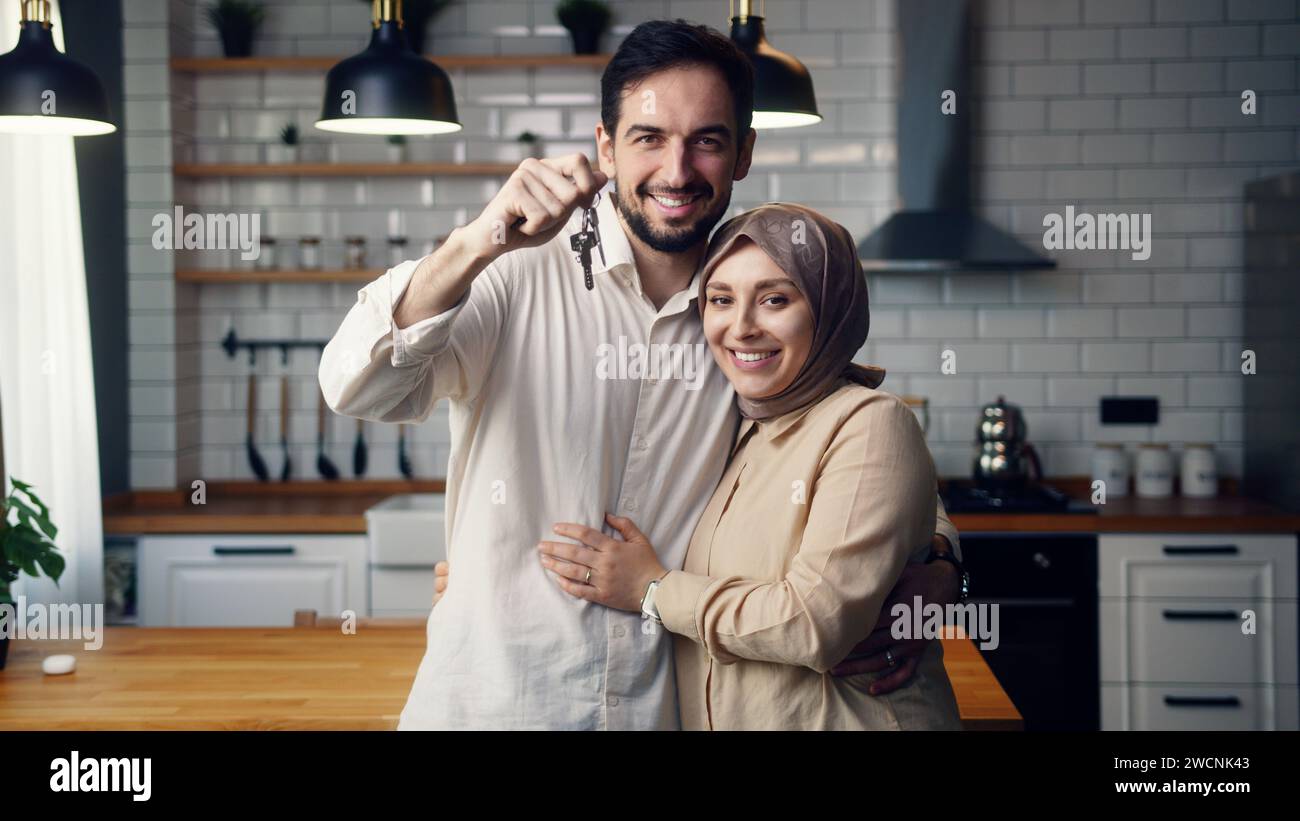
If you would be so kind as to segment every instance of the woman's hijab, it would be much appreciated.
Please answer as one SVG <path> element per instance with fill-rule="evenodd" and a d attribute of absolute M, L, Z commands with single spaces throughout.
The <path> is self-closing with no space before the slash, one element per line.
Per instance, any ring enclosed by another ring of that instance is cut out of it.
<path fill-rule="evenodd" d="M 857 365 L 851 361 L 869 335 L 869 308 L 866 280 L 853 238 L 843 226 L 807 207 L 789 203 L 767 203 L 727 221 L 715 232 L 707 251 L 700 278 L 698 302 L 702 317 L 707 306 L 706 287 L 712 271 L 741 237 L 748 237 L 774 261 L 796 285 L 812 309 L 814 336 L 808 357 L 793 381 L 778 394 L 760 399 L 737 398 L 742 416 L 756 420 L 773 418 L 821 400 L 843 377 L 874 389 L 885 378 L 884 368 Z"/>

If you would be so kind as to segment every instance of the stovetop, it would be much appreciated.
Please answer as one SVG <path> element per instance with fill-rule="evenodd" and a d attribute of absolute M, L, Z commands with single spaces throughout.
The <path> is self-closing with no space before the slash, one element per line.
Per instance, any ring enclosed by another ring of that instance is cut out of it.
<path fill-rule="evenodd" d="M 946 487 L 941 494 L 947 513 L 1055 513 L 1093 515 L 1097 512 L 1095 507 L 1085 502 L 1072 499 L 1064 493 L 1050 486 L 1036 483 L 1010 484 L 1002 486 L 980 483 L 970 480 L 949 480 Z"/>

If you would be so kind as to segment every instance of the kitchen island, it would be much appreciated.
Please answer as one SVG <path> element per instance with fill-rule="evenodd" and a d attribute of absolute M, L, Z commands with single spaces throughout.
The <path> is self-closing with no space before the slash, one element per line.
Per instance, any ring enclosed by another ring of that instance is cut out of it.
<path fill-rule="evenodd" d="M 424 625 L 406 622 L 395 626 L 359 626 L 355 634 L 344 634 L 337 628 L 106 628 L 101 649 L 86 652 L 79 641 L 12 641 L 7 667 L 0 671 L 0 730 L 394 730 L 425 647 Z M 1022 730 L 1020 715 L 969 639 L 944 639 L 945 662 L 957 699 L 965 730 Z M 63 676 L 44 676 L 40 659 L 55 653 L 73 653 L 79 660 L 76 672 Z"/>

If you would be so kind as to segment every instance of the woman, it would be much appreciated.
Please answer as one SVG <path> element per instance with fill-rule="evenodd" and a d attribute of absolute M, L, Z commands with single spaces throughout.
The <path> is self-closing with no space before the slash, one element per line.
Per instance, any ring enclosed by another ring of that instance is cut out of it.
<path fill-rule="evenodd" d="M 928 547 L 936 516 L 936 477 L 923 434 L 907 405 L 890 393 L 876 390 L 885 372 L 850 362 L 868 335 L 869 313 L 865 279 L 852 237 L 842 226 L 803 206 L 773 202 L 724 223 L 711 241 L 698 285 L 705 336 L 715 358 L 736 389 L 743 420 L 728 468 L 695 530 L 682 571 L 662 567 L 653 547 L 630 519 L 607 516 L 621 541 L 579 524 L 557 523 L 554 532 L 582 543 L 542 542 L 540 560 L 569 594 L 618 609 L 642 611 L 672 632 L 683 729 L 959 729 L 960 723 L 938 642 L 931 642 L 909 684 L 882 697 L 867 694 L 876 673 L 838 678 L 828 673 L 881 618 L 882 605 L 909 558 L 921 559 Z"/>

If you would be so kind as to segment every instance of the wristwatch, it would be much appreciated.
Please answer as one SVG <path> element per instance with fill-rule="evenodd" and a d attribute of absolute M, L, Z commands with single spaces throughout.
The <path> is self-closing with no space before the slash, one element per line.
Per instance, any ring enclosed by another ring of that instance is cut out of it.
<path fill-rule="evenodd" d="M 662 625 L 662 620 L 656 607 L 654 600 L 656 592 L 661 580 L 652 580 L 648 585 L 641 603 L 641 614 L 643 618 L 651 619 L 657 624 Z"/>
<path fill-rule="evenodd" d="M 970 576 L 956 557 L 950 551 L 936 551 L 932 549 L 925 563 L 928 564 L 938 560 L 946 561 L 952 564 L 958 571 L 960 580 L 959 604 L 967 601 L 970 594 Z"/>

